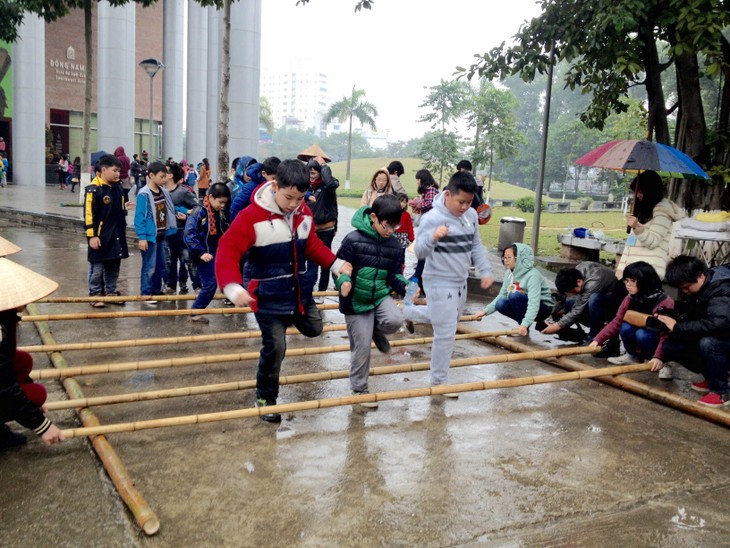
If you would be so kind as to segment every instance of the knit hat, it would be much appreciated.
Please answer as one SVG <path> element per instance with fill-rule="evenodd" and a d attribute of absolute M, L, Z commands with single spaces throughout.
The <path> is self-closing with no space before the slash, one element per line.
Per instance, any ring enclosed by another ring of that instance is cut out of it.
<path fill-rule="evenodd" d="M 5 239 L 0 236 L 0 257 L 4 257 L 20 251 L 22 248 Z"/>
<path fill-rule="evenodd" d="M 297 157 L 300 161 L 306 162 L 310 159 L 315 157 L 319 157 L 323 158 L 327 162 L 331 162 L 331 158 L 322 150 L 318 144 L 314 144 L 309 147 L 300 153 Z"/>
<path fill-rule="evenodd" d="M 58 283 L 12 261 L 6 258 L 0 258 L 0 311 L 12 310 L 38 300 L 55 291 L 58 287 Z"/>

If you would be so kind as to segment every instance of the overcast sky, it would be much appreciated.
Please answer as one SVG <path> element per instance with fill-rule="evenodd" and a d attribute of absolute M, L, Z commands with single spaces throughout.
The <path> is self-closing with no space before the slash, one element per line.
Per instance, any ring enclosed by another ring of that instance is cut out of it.
<path fill-rule="evenodd" d="M 262 3 L 262 70 L 271 70 L 281 66 L 284 73 L 292 62 L 301 62 L 328 75 L 333 103 L 348 94 L 354 85 L 366 91 L 366 99 L 377 107 L 379 114 L 376 120 L 378 128 L 389 130 L 390 141 L 421 137 L 429 125 L 415 122 L 425 111 L 418 108 L 426 96 L 426 87 L 438 84 L 441 78 L 451 79 L 456 66 L 470 66 L 474 53 L 483 53 L 505 41 L 509 41 L 523 22 L 540 14 L 539 5 L 533 0 L 376 0 L 371 10 L 354 11 L 355 0 L 311 0 L 309 5 L 296 7 L 296 0 L 267 0 Z"/>

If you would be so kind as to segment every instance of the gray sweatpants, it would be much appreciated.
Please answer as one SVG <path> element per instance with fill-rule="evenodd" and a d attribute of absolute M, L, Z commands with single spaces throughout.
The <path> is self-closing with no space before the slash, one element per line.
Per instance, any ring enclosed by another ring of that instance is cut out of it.
<path fill-rule="evenodd" d="M 374 332 L 377 331 L 383 334 L 390 334 L 396 332 L 403 324 L 403 314 L 391 297 L 387 297 L 374 309 L 365 313 L 345 315 L 347 330 L 350 342 L 351 355 L 350 364 L 350 374 L 351 390 L 356 391 L 363 391 L 368 389 L 368 380 L 370 364 L 371 346 Z"/>
<path fill-rule="evenodd" d="M 434 287 L 424 280 L 424 287 L 427 297 L 427 306 L 404 306 L 404 316 L 406 320 L 421 323 L 431 323 L 433 329 L 434 339 L 432 344 L 430 365 L 432 385 L 446 384 L 454 346 L 457 324 L 465 306 L 467 293 L 466 283 L 449 287 L 438 286 Z"/>

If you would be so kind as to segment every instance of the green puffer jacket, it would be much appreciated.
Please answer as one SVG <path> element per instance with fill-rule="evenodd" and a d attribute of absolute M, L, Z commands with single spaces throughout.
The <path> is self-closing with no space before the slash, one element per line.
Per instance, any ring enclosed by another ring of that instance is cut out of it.
<path fill-rule="evenodd" d="M 370 311 L 380 304 L 393 291 L 404 296 L 407 282 L 402 275 L 402 247 L 395 237 L 382 238 L 373 226 L 370 218 L 371 206 L 363 206 L 353 215 L 352 224 L 355 230 L 346 235 L 337 253 L 337 257 L 350 262 L 353 267 L 352 278 L 343 274 L 335 281 L 338 291 L 344 282 L 352 282 L 354 286 L 347 297 L 340 297 L 339 310 L 345 314 L 356 314 Z"/>

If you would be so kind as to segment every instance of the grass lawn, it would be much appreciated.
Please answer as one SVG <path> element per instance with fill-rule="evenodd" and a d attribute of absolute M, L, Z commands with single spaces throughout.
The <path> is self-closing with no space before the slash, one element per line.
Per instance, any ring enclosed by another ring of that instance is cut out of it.
<path fill-rule="evenodd" d="M 624 214 L 617 210 L 591 210 L 565 213 L 550 213 L 543 211 L 541 215 L 538 243 L 538 255 L 555 256 L 559 254 L 560 245 L 556 236 L 567 231 L 568 226 L 581 227 L 602 231 L 606 237 L 626 239 Z M 390 160 L 386 158 L 354 159 L 351 164 L 351 190 L 344 190 L 345 182 L 346 162 L 331 163 L 333 175 L 341 181 L 338 191 L 338 202 L 343 205 L 355 208 L 360 207 L 360 198 L 367 187 L 374 172 L 381 167 L 387 166 Z M 480 227 L 481 238 L 488 249 L 495 249 L 499 240 L 500 219 L 504 217 L 518 217 L 526 220 L 524 243 L 531 244 L 533 221 L 533 213 L 527 213 L 513 207 L 494 207 L 492 217 L 488 224 Z M 493 180 L 490 195 L 490 202 L 494 203 L 503 200 L 515 200 L 525 196 L 534 196 L 534 192 L 520 187 L 499 181 Z M 423 166 L 421 160 L 413 158 L 401 159 L 406 171 L 400 179 L 411 198 L 416 195 L 415 173 Z M 577 202 L 571 202 L 571 208 L 578 210 Z M 543 202 L 553 201 L 545 196 Z"/>

